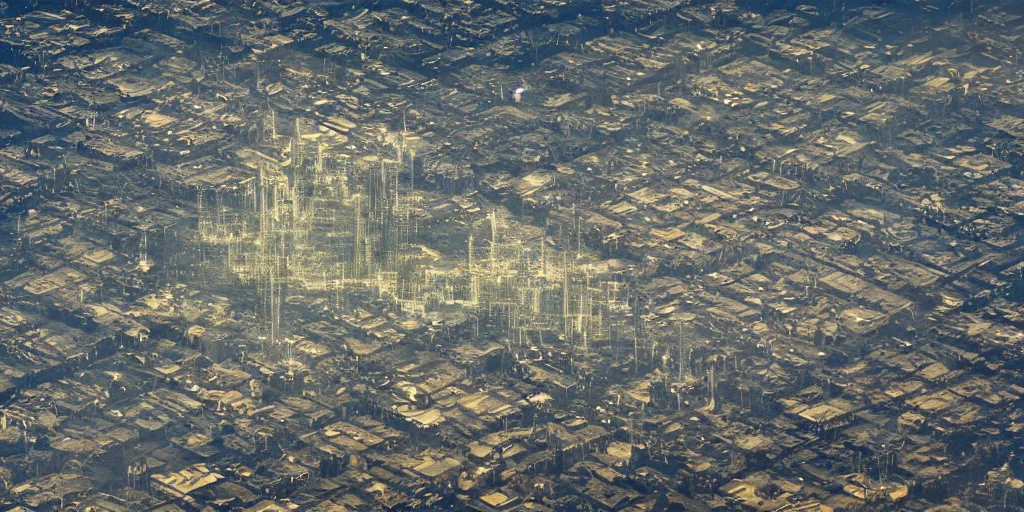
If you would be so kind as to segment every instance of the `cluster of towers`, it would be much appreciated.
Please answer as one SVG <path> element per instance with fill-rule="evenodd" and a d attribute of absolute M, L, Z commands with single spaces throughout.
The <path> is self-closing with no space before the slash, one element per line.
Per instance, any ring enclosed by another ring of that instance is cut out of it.
<path fill-rule="evenodd" d="M 403 134 L 386 137 L 384 155 L 355 158 L 334 152 L 306 122 L 298 120 L 287 150 L 287 158 L 280 164 L 264 163 L 257 177 L 234 190 L 217 192 L 212 198 L 199 194 L 199 232 L 202 245 L 223 257 L 230 274 L 256 290 L 270 343 L 282 340 L 281 315 L 283 300 L 289 293 L 321 293 L 341 305 L 347 297 L 368 293 L 387 300 L 407 314 L 424 315 L 433 310 L 455 308 L 508 330 L 503 337 L 511 344 L 541 344 L 546 333 L 585 349 L 595 342 L 610 339 L 628 311 L 625 286 L 615 273 L 590 261 L 578 248 L 573 252 L 539 230 L 515 223 L 495 209 L 467 226 L 445 224 L 454 239 L 464 237 L 467 255 L 443 255 L 420 244 L 418 230 L 430 228 L 422 194 L 414 191 L 414 155 Z"/>
<path fill-rule="evenodd" d="M 578 247 L 573 251 L 545 233 L 528 240 L 506 228 L 508 223 L 498 211 L 491 211 L 483 223 L 489 232 L 487 240 L 481 244 L 471 231 L 468 237 L 468 257 L 462 273 L 468 286 L 463 302 L 481 314 L 496 315 L 507 329 L 506 339 L 512 344 L 535 346 L 543 342 L 544 333 L 555 334 L 571 346 L 587 350 L 593 343 L 611 340 L 617 327 L 620 336 L 627 325 L 625 319 L 629 310 L 625 285 L 615 270 L 589 259 Z"/>

